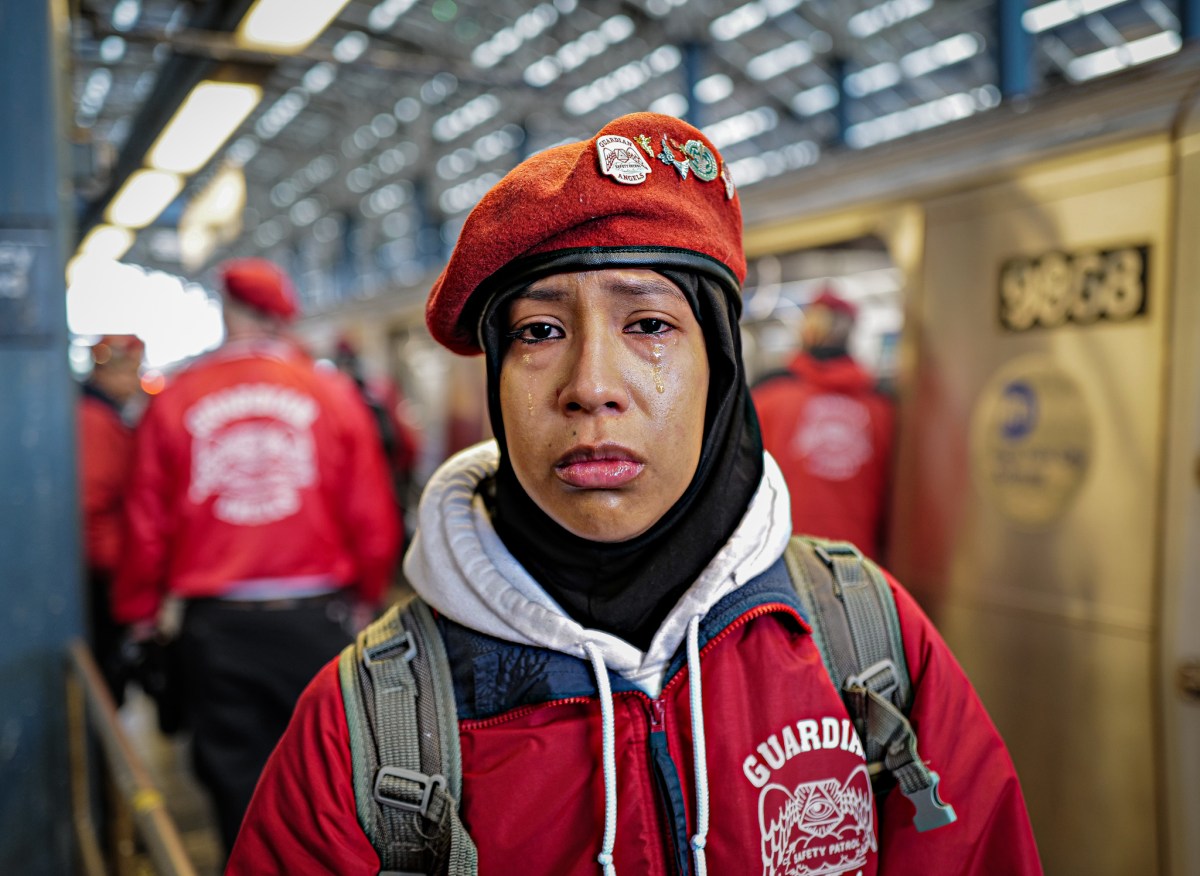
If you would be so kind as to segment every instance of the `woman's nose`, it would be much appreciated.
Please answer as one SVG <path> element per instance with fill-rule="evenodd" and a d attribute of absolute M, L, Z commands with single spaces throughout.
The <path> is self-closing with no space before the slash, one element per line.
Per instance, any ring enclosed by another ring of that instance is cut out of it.
<path fill-rule="evenodd" d="M 560 391 L 559 400 L 563 411 L 591 413 L 605 409 L 620 411 L 627 409 L 630 400 L 628 382 L 621 366 L 622 348 L 619 339 L 610 338 L 604 331 L 583 331 L 578 335 L 568 362 L 565 382 Z"/>

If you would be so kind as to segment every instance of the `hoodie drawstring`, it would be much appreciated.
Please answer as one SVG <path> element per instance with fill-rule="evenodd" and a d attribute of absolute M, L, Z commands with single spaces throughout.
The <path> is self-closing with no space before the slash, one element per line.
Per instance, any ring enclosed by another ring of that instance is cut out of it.
<path fill-rule="evenodd" d="M 690 840 L 696 876 L 707 876 L 705 847 L 709 828 L 709 797 L 699 649 L 698 641 L 700 617 L 696 616 L 689 621 L 686 640 L 696 793 L 697 830 Z M 605 826 L 601 852 L 597 855 L 597 862 L 602 866 L 604 876 L 617 876 L 613 859 L 617 818 L 617 792 L 616 783 L 613 698 L 607 669 L 599 649 L 594 643 L 588 642 L 583 647 L 591 662 L 599 690 L 602 719 L 602 746 L 605 793 Z"/>
<path fill-rule="evenodd" d="M 696 876 L 707 876 L 705 849 L 709 823 L 709 800 L 703 713 L 703 704 L 698 639 L 700 616 L 694 616 L 689 622 L 687 633 L 687 654 L 694 763 L 696 788 L 697 830 L 691 841 Z"/>
<path fill-rule="evenodd" d="M 595 644 L 589 642 L 584 644 L 584 648 L 592 664 L 599 688 L 602 717 L 602 734 L 603 766 L 605 789 L 605 826 L 601 852 L 597 857 L 597 862 L 602 866 L 604 876 L 616 876 L 613 856 L 617 818 L 617 792 L 616 783 L 613 699 L 607 669 L 599 650 Z"/>

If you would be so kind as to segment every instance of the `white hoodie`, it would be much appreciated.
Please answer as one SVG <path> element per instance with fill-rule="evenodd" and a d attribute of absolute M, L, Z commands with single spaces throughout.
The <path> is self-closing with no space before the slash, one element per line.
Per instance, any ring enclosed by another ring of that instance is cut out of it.
<path fill-rule="evenodd" d="M 704 616 L 719 600 L 768 569 L 783 554 L 791 534 L 790 504 L 782 473 L 770 455 L 764 454 L 764 475 L 739 526 L 665 618 L 646 652 L 611 634 L 584 627 L 565 613 L 509 552 L 496 533 L 477 486 L 496 471 L 499 457 L 497 444 L 491 440 L 463 451 L 442 464 L 425 488 L 420 505 L 418 529 L 404 564 L 405 575 L 418 594 L 433 608 L 453 621 L 479 632 L 517 644 L 547 648 L 584 660 L 597 651 L 606 667 L 634 683 L 652 697 L 659 695 L 669 663 L 683 641 L 690 619 Z"/>

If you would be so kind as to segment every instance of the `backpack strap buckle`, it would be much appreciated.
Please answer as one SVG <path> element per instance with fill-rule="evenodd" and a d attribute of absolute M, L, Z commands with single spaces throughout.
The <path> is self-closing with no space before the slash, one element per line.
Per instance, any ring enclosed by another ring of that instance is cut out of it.
<path fill-rule="evenodd" d="M 362 653 L 362 661 L 365 667 L 370 668 L 376 663 L 384 659 L 392 659 L 400 649 L 404 649 L 403 653 L 398 654 L 405 663 L 409 663 L 417 656 L 417 645 L 412 635 L 406 630 L 395 637 L 387 640 L 373 647 L 364 647 Z"/>
<path fill-rule="evenodd" d="M 871 690 L 883 697 L 888 697 L 899 687 L 898 673 L 897 668 L 892 660 L 886 659 L 878 662 L 867 668 L 858 674 L 848 676 L 844 683 L 844 689 L 849 692 L 863 692 Z"/>
<path fill-rule="evenodd" d="M 397 767 L 382 766 L 376 774 L 373 791 L 373 798 L 380 804 L 404 811 L 417 813 L 423 818 L 429 818 L 428 810 L 435 789 L 440 787 L 444 790 L 446 786 L 446 778 L 440 774 L 430 775 Z M 386 779 L 394 779 L 399 781 L 388 782 L 389 787 L 384 788 Z"/>
<path fill-rule="evenodd" d="M 914 825 L 918 832 L 926 832 L 955 822 L 957 818 L 954 808 L 940 800 L 938 789 L 940 778 L 936 772 L 929 771 L 931 781 L 928 786 L 907 790 L 901 787 L 901 792 L 915 806 Z"/>

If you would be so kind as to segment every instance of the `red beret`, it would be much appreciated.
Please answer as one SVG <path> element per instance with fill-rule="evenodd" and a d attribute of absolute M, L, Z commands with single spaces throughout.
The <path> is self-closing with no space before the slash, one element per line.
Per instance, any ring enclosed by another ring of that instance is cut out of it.
<path fill-rule="evenodd" d="M 835 294 L 830 288 L 826 287 L 810 302 L 810 306 L 822 306 L 834 311 L 842 313 L 853 319 L 857 314 L 857 307 L 851 302 Z"/>
<path fill-rule="evenodd" d="M 488 281 L 506 266 L 525 258 L 576 249 L 594 253 L 610 250 L 640 250 L 630 263 L 652 267 L 659 255 L 665 264 L 670 253 L 698 254 L 720 267 L 716 272 L 735 279 L 734 293 L 746 275 L 740 203 L 723 159 L 709 140 L 694 127 L 674 117 L 637 112 L 612 121 L 590 140 L 550 148 L 531 157 L 512 170 L 483 197 L 467 218 L 449 262 L 432 289 L 425 313 L 432 337 L 456 353 L 471 354 L 481 352 L 475 328 L 468 315 L 480 313 L 480 301 L 470 301 L 478 292 L 483 299 L 498 290 Z"/>
<path fill-rule="evenodd" d="M 288 276 L 275 263 L 259 258 L 246 258 L 227 261 L 220 266 L 219 273 L 224 292 L 231 298 L 263 313 L 276 316 L 289 321 L 296 316 L 298 309 L 294 288 Z"/>

